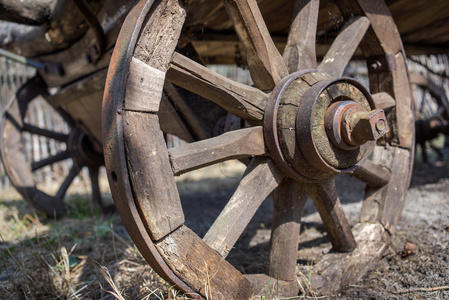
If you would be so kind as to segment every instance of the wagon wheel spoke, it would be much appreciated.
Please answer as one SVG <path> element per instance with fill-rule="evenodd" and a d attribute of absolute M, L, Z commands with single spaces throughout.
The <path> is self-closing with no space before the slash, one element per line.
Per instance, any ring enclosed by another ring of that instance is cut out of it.
<path fill-rule="evenodd" d="M 352 172 L 352 176 L 357 178 L 371 187 L 380 187 L 388 184 L 391 179 L 391 172 L 385 168 L 375 163 L 370 160 L 366 160 L 365 162 L 354 171 Z"/>
<path fill-rule="evenodd" d="M 69 158 L 71 157 L 70 152 L 71 151 L 66 150 L 65 151 L 59 152 L 56 154 L 41 160 L 37 161 L 31 163 L 31 170 L 34 171 L 44 167 Z"/>
<path fill-rule="evenodd" d="M 422 94 L 419 109 L 419 113 L 420 115 L 424 115 L 425 111 L 427 104 L 426 106 L 428 99 L 428 92 L 426 89 Z"/>
<path fill-rule="evenodd" d="M 334 249 L 339 252 L 348 252 L 354 250 L 356 246 L 356 243 L 350 226 L 342 209 L 340 201 L 338 197 L 334 179 L 332 179 L 312 185 L 310 189 L 310 195 L 320 215 Z"/>
<path fill-rule="evenodd" d="M 370 25 L 369 18 L 361 16 L 363 17 L 356 17 L 348 21 L 346 25 L 335 39 L 322 61 L 318 67 L 318 70 L 329 74 L 334 77 L 338 77 L 342 76 L 345 69 L 366 33 Z"/>
<path fill-rule="evenodd" d="M 68 174 L 64 180 L 55 196 L 56 199 L 62 200 L 64 197 L 68 189 L 75 178 L 78 174 L 80 170 L 80 167 L 74 164 L 71 168 Z"/>
<path fill-rule="evenodd" d="M 372 95 L 374 103 L 375 103 L 376 107 L 377 108 L 385 110 L 393 107 L 396 105 L 396 101 L 392 96 L 385 92 L 379 92 L 381 93 L 376 93 Z"/>
<path fill-rule="evenodd" d="M 270 246 L 270 252 L 268 262 L 268 273 L 270 277 L 285 281 L 294 281 L 295 279 L 298 247 L 302 213 L 308 197 L 309 191 L 309 186 L 308 184 L 285 179 L 273 194 L 273 219 Z"/>
<path fill-rule="evenodd" d="M 196 62 L 176 52 L 171 61 L 171 66 L 167 73 L 167 80 L 199 95 L 216 103 L 221 106 L 229 112 L 244 119 L 255 120 L 261 120 L 264 112 L 267 95 L 258 89 L 233 81 L 212 71 Z"/>
<path fill-rule="evenodd" d="M 243 231 L 250 221 L 261 204 L 266 198 L 280 183 L 284 176 L 277 168 L 270 158 L 256 158 L 251 161 L 248 167 L 243 178 L 234 194 L 208 231 L 204 237 L 203 240 L 223 257 L 226 257 Z"/>
<path fill-rule="evenodd" d="M 64 120 L 67 124 L 70 129 L 72 129 L 76 127 L 77 125 L 75 121 L 72 116 L 61 107 L 58 107 L 56 110 L 58 113 Z"/>
<path fill-rule="evenodd" d="M 178 175 L 227 160 L 258 156 L 265 154 L 265 146 L 263 136 L 263 128 L 259 126 L 229 132 L 213 138 L 193 143 L 183 145 L 169 149 L 170 160 L 174 175 Z"/>
<path fill-rule="evenodd" d="M 319 0 L 296 0 L 294 5 L 293 20 L 291 25 L 287 43 L 283 55 L 284 60 L 288 67 L 289 72 L 292 73 L 299 70 L 316 68 L 316 33 L 319 8 Z"/>
<path fill-rule="evenodd" d="M 89 174 L 91 181 L 92 197 L 94 202 L 98 207 L 102 209 L 103 207 L 101 194 L 99 184 L 99 168 L 97 167 L 89 167 L 88 170 L 89 170 Z"/>
<path fill-rule="evenodd" d="M 250 71 L 251 76 L 254 82 L 255 86 L 262 90 L 270 90 L 284 77 L 289 74 L 282 57 L 274 44 L 270 34 L 260 11 L 256 0 L 227 0 L 225 3 L 226 9 L 233 23 L 236 32 L 247 53 L 247 61 Z"/>
<path fill-rule="evenodd" d="M 429 117 L 427 120 L 428 121 L 434 120 L 440 118 L 441 118 L 442 114 L 446 111 L 445 110 L 443 107 L 439 107 L 441 108 L 437 108 L 439 109 L 431 115 Z"/>
<path fill-rule="evenodd" d="M 114 205 L 110 206 L 105 206 L 102 199 L 100 187 L 99 177 L 99 173 L 100 167 L 98 166 L 92 166 L 88 168 L 91 181 L 91 185 L 92 199 L 95 205 L 100 209 L 103 214 L 107 214 L 113 212 L 115 209 Z"/>
<path fill-rule="evenodd" d="M 66 134 L 60 133 L 50 130 L 38 127 L 27 123 L 23 123 L 23 130 L 33 134 L 35 134 L 49 138 L 62 142 L 66 143 L 68 141 L 68 137 L 70 137 Z"/>

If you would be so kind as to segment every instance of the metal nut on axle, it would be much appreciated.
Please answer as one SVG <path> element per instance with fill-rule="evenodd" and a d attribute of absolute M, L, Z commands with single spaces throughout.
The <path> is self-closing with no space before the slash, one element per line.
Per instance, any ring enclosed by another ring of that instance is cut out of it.
<path fill-rule="evenodd" d="M 331 105 L 326 112 L 325 121 L 326 132 L 329 138 L 336 147 L 343 150 L 353 150 L 369 141 L 374 141 L 379 139 L 385 135 L 389 130 L 384 111 L 380 109 L 376 109 L 368 111 L 362 107 L 357 103 L 353 101 L 338 101 Z"/>

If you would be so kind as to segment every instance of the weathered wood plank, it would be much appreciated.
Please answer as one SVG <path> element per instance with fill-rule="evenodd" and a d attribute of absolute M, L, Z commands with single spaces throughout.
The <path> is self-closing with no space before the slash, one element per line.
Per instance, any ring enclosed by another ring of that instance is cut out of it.
<path fill-rule="evenodd" d="M 164 258 L 167 263 L 176 274 L 180 278 L 196 291 L 198 291 L 205 299 L 249 299 L 253 294 L 251 286 L 246 278 L 230 264 L 227 262 L 186 226 L 182 226 L 156 244 L 158 250 Z"/>
<path fill-rule="evenodd" d="M 178 43 L 178 41 L 186 16 L 186 6 L 183 1 L 173 0 L 157 0 L 152 7 L 153 11 L 151 16 L 141 34 L 140 39 L 134 53 L 133 57 L 136 58 L 152 67 L 165 73 L 169 67 L 171 58 Z"/>
<path fill-rule="evenodd" d="M 342 209 L 340 201 L 338 197 L 334 178 L 311 185 L 310 188 L 310 195 L 322 219 L 330 240 L 335 251 L 342 252 L 348 252 L 354 250 L 357 246 L 349 224 Z"/>
<path fill-rule="evenodd" d="M 130 62 L 128 79 L 126 83 L 125 92 L 124 109 L 140 112 L 158 112 L 163 90 L 165 78 L 165 73 L 133 57 Z"/>
<path fill-rule="evenodd" d="M 281 182 L 284 176 L 269 158 L 255 158 L 249 164 L 246 172 L 237 189 L 230 200 L 220 214 L 206 234 L 202 239 L 223 257 L 225 258 L 261 204 L 265 199 Z"/>
<path fill-rule="evenodd" d="M 286 281 L 295 281 L 297 256 L 302 213 L 308 197 L 309 185 L 305 183 L 294 181 L 290 179 L 285 179 L 273 194 L 273 218 L 270 245 L 270 250 L 268 264 L 268 273 L 271 277 Z M 284 295 L 287 296 L 293 296 L 296 294 Z"/>
<path fill-rule="evenodd" d="M 319 0 L 296 0 L 294 8 L 293 19 L 290 30 L 287 43 L 283 55 L 284 60 L 286 63 L 290 73 L 304 69 L 312 69 L 316 68 L 316 40 L 315 42 L 317 28 L 319 5 Z"/>
<path fill-rule="evenodd" d="M 247 60 L 251 76 L 256 87 L 263 90 L 270 90 L 284 77 L 288 75 L 288 71 L 281 55 L 275 46 L 261 14 L 256 0 L 225 0 L 226 9 L 234 25 L 234 27 L 247 53 Z"/>
<path fill-rule="evenodd" d="M 64 76 L 41 73 L 46 83 L 52 87 L 57 87 L 65 85 L 84 76 L 102 68 L 107 68 L 110 61 L 110 56 L 109 52 L 104 53 L 98 62 L 94 64 L 89 61 L 84 54 L 92 45 L 92 41 L 95 40 L 95 34 L 92 29 L 88 29 L 86 33 L 66 50 L 57 52 L 51 51 L 52 53 L 43 57 L 38 58 L 43 61 L 53 62 L 61 64 L 64 70 Z M 97 18 L 102 25 L 106 36 L 106 42 L 105 49 L 112 49 L 114 45 L 125 18 L 135 3 L 125 0 L 105 0 L 100 10 L 96 15 Z M 34 54 L 26 57 L 33 57 L 38 54 Z M 45 43 L 50 44 L 46 39 L 45 38 Z M 69 9 L 68 14 L 72 13 Z"/>
<path fill-rule="evenodd" d="M 170 163 L 163 135 L 159 128 L 159 120 L 157 116 L 153 114 L 123 111 L 125 144 L 132 187 L 134 192 L 134 196 L 139 210 L 143 217 L 143 221 L 153 240 L 159 240 L 180 226 L 184 223 L 184 216 L 175 181 L 170 167 Z"/>
<path fill-rule="evenodd" d="M 265 154 L 265 148 L 263 136 L 263 127 L 257 127 L 247 128 L 229 132 L 221 135 L 217 137 L 189 144 L 182 145 L 174 148 L 169 149 L 169 155 L 174 175 L 177 175 L 197 169 L 223 161 L 233 159 L 237 159 Z"/>
<path fill-rule="evenodd" d="M 388 8 L 383 1 L 357 0 L 359 1 L 347 0 L 335 0 L 344 18 L 348 20 L 354 16 L 361 16 L 366 15 L 370 21 L 371 25 L 360 45 L 363 50 L 364 57 L 369 57 L 383 55 L 386 53 L 396 53 L 402 50 L 402 46 L 399 34 L 389 11 Z M 382 40 L 382 43 L 376 43 L 377 40 Z"/>
<path fill-rule="evenodd" d="M 375 104 L 377 108 L 385 110 L 394 107 L 396 104 L 396 100 L 387 93 L 385 92 L 382 92 L 378 93 L 372 94 L 372 97 Z"/>
<path fill-rule="evenodd" d="M 387 6 L 384 1 L 358 0 L 360 6 L 370 21 L 372 27 L 376 35 L 383 41 L 381 45 L 383 48 L 385 53 L 399 53 L 402 49 L 402 45 L 399 33 L 389 10 Z"/>
<path fill-rule="evenodd" d="M 365 191 L 365 199 L 363 203 L 362 210 L 360 218 L 361 222 L 380 222 L 391 233 L 393 233 L 400 218 L 402 209 L 405 202 L 407 188 L 409 184 L 410 176 L 409 172 L 412 159 L 410 150 L 397 147 L 391 147 L 388 149 L 384 150 L 378 145 L 373 152 L 373 160 L 377 164 L 387 169 L 391 170 L 391 179 L 388 185 L 380 187 L 367 187 Z"/>
<path fill-rule="evenodd" d="M 48 97 L 47 99 L 54 107 L 58 107 L 62 106 L 79 125 L 88 133 L 90 137 L 94 137 L 99 146 L 102 144 L 101 118 L 96 117 L 101 115 L 102 101 L 107 72 L 107 68 L 106 68 L 64 87 L 54 95 Z"/>
<path fill-rule="evenodd" d="M 411 163 L 413 159 L 411 156 L 411 151 L 407 149 L 396 148 L 394 152 L 394 158 L 392 166 L 392 179 L 388 186 L 388 191 L 380 221 L 390 233 L 394 232 L 399 221 L 403 207 L 405 203 L 407 189 L 409 185 L 411 173 Z"/>
<path fill-rule="evenodd" d="M 27 0 L 18 1 L 12 0 L 2 0 L 0 3 L 0 19 L 7 21 L 12 22 L 31 25 L 41 25 L 48 22 L 51 12 L 54 7 L 56 0 L 43 0 L 45 1 Z"/>
<path fill-rule="evenodd" d="M 87 95 L 92 94 L 98 91 L 103 91 L 104 89 L 107 73 L 107 68 L 106 68 L 75 82 L 64 87 L 55 94 L 50 96 L 46 97 L 47 101 L 54 107 L 58 107 L 64 105 L 73 101 L 78 101 L 78 99 Z"/>
<path fill-rule="evenodd" d="M 388 191 L 388 185 L 373 187 L 367 185 L 365 191 L 364 200 L 362 204 L 362 208 L 360 218 L 360 222 L 380 222 L 380 220 L 385 202 L 385 198 Z M 383 168 L 392 172 L 392 163 L 394 155 L 395 149 L 391 147 L 385 150 L 383 146 L 375 146 L 370 159 L 373 163 Z"/>
<path fill-rule="evenodd" d="M 375 163 L 370 160 L 366 160 L 363 164 L 356 169 L 351 175 L 361 180 L 371 187 L 379 187 L 389 183 L 391 176 L 391 172 L 387 169 Z"/>
<path fill-rule="evenodd" d="M 319 262 L 313 266 L 311 272 L 305 268 L 301 270 L 306 276 L 303 278 L 310 278 L 310 284 L 313 290 L 322 294 L 330 294 L 343 288 L 350 284 L 358 281 L 366 272 L 374 267 L 382 256 L 388 245 L 390 240 L 388 234 L 380 223 L 366 223 L 364 224 L 357 224 L 354 228 L 354 235 L 358 246 L 352 253 L 329 253 Z"/>
<path fill-rule="evenodd" d="M 159 109 L 166 72 L 169 66 L 172 55 L 175 50 L 186 15 L 186 9 L 182 1 L 170 0 L 159 0 L 149 19 L 137 45 L 134 54 L 130 63 L 129 73 L 126 84 L 126 89 L 124 103 L 124 109 L 133 111 L 152 112 L 157 112 Z"/>
<path fill-rule="evenodd" d="M 178 53 L 175 53 L 172 58 L 170 68 L 167 73 L 167 80 L 216 103 L 231 113 L 244 119 L 257 120 L 262 120 L 265 106 L 268 97 L 265 93 L 255 88 L 236 82 L 218 74 Z"/>
<path fill-rule="evenodd" d="M 335 77 L 341 77 L 345 69 L 366 33 L 370 25 L 369 19 L 365 17 L 356 17 L 349 20 L 332 44 L 329 50 L 318 67 L 318 70 L 329 74 Z"/>
<path fill-rule="evenodd" d="M 395 83 L 393 88 L 394 90 L 394 97 L 397 103 L 396 108 L 397 134 L 400 146 L 404 148 L 411 148 L 414 144 L 414 117 L 412 109 L 412 99 L 408 77 L 405 59 L 402 52 L 399 52 L 396 56 L 397 69 L 392 72 L 392 76 Z"/>

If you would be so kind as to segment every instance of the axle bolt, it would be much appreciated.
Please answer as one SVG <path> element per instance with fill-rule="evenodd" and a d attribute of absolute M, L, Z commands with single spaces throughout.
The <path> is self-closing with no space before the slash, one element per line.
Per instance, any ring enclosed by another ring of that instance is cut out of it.
<path fill-rule="evenodd" d="M 387 124 L 384 119 L 380 118 L 378 120 L 377 118 L 376 124 L 376 128 L 379 134 L 382 135 L 386 133 L 387 126 L 385 125 Z"/>
<path fill-rule="evenodd" d="M 360 111 L 361 107 L 360 106 L 348 110 L 345 114 L 344 118 L 349 126 L 345 126 L 346 131 L 344 135 L 345 140 L 350 144 L 356 146 L 362 145 L 368 141 L 374 141 L 382 137 L 387 131 L 387 124 L 385 120 L 386 118 L 383 110 L 377 109 L 370 111 Z"/>
<path fill-rule="evenodd" d="M 334 145 L 340 149 L 345 150 L 350 150 L 364 144 L 369 141 L 374 141 L 385 135 L 389 130 L 384 111 L 380 109 L 375 109 L 371 111 L 367 111 L 354 101 L 340 101 L 331 105 L 326 113 L 325 121 L 327 134 Z"/>

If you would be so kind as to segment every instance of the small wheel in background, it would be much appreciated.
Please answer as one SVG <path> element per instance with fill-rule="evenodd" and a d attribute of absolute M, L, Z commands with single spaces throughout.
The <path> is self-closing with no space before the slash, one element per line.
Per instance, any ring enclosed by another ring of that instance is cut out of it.
<path fill-rule="evenodd" d="M 59 218 L 66 213 L 64 198 L 69 187 L 83 167 L 88 167 L 91 183 L 91 189 L 93 201 L 104 214 L 113 211 L 113 207 L 103 206 L 99 182 L 99 168 L 104 165 L 104 158 L 100 150 L 85 133 L 62 108 L 54 109 L 44 99 L 49 96 L 46 85 L 38 75 L 25 83 L 16 93 L 6 108 L 1 129 L 1 149 L 2 160 L 7 174 L 16 190 L 20 193 L 27 202 L 50 218 Z"/>
<path fill-rule="evenodd" d="M 420 146 L 422 161 L 428 163 L 428 154 L 429 146 L 437 155 L 439 160 L 444 160 L 444 153 L 449 134 L 449 101 L 445 92 L 444 88 L 437 86 L 431 79 L 419 74 L 410 74 L 410 80 L 412 85 L 414 98 L 415 110 L 415 128 L 416 144 Z M 444 135 L 445 141 L 442 146 L 435 145 L 435 141 L 440 135 Z"/>

